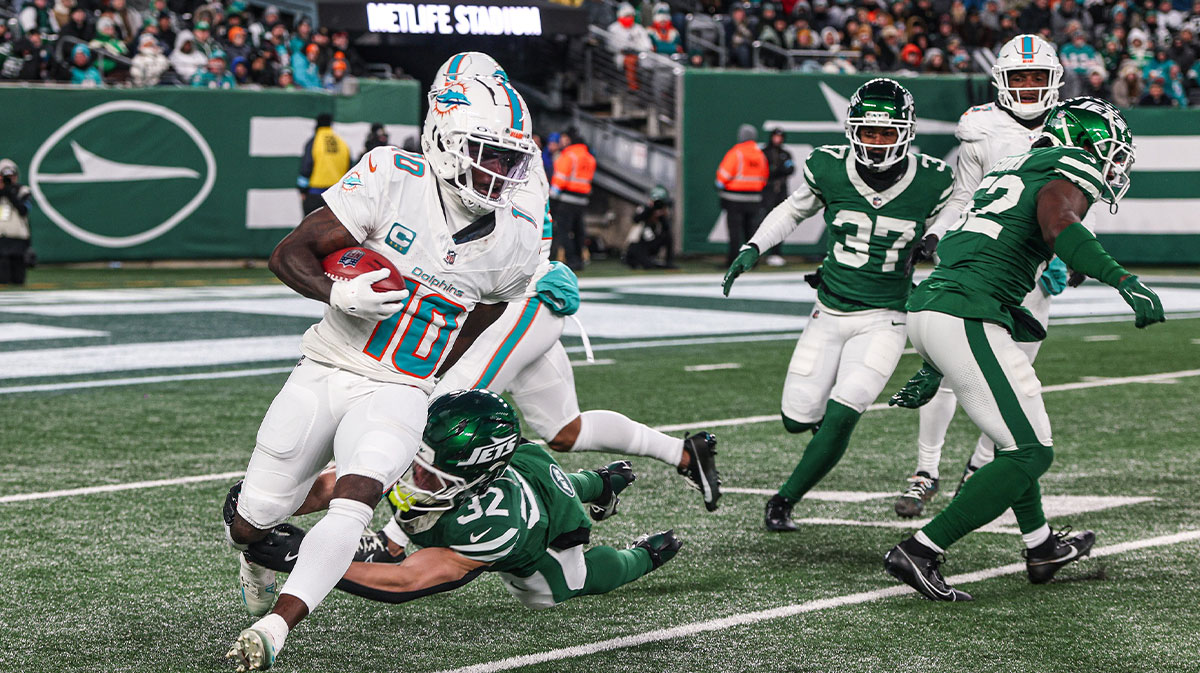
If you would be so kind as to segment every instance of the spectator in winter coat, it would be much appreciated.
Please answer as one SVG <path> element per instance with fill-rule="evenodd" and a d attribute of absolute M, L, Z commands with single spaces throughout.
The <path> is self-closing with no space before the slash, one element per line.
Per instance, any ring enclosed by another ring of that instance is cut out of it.
<path fill-rule="evenodd" d="M 1168 75 L 1165 81 L 1165 90 L 1168 96 L 1172 98 L 1179 107 L 1187 107 L 1188 103 L 1183 76 L 1182 70 L 1178 64 L 1172 64 L 1168 72 Z"/>
<path fill-rule="evenodd" d="M 1036 33 L 1044 27 L 1050 27 L 1052 20 L 1052 13 L 1049 7 L 1049 0 L 1035 0 L 1031 4 L 1026 7 L 1020 14 L 1018 19 L 1017 26 L 1022 33 Z"/>
<path fill-rule="evenodd" d="M 1080 7 L 1076 0 L 1061 0 L 1051 13 L 1051 20 L 1050 25 L 1056 42 L 1062 41 L 1070 32 L 1068 27 L 1071 22 L 1078 22 L 1081 30 L 1090 35 L 1092 30 L 1092 17 Z"/>
<path fill-rule="evenodd" d="M 617 20 L 608 27 L 608 46 L 613 53 L 616 67 L 624 72 L 628 88 L 633 91 L 638 89 L 637 67 L 638 63 L 638 54 L 653 50 L 653 45 L 645 28 L 635 23 L 635 11 L 630 3 L 622 2 L 617 11 Z"/>
<path fill-rule="evenodd" d="M 70 83 L 86 87 L 96 87 L 104 85 L 100 70 L 93 64 L 91 51 L 87 46 L 80 44 L 75 46 L 72 52 L 72 63 L 69 73 L 69 79 Z"/>
<path fill-rule="evenodd" d="M 206 65 L 207 57 L 196 49 L 193 33 L 187 30 L 181 30 L 176 37 L 175 47 L 169 58 L 170 63 L 181 81 L 190 83 L 195 73 Z"/>
<path fill-rule="evenodd" d="M 1152 79 L 1148 92 L 1142 96 L 1137 103 L 1138 107 L 1174 107 L 1178 102 L 1167 95 L 1163 78 Z"/>
<path fill-rule="evenodd" d="M 1165 49 L 1156 49 L 1154 53 L 1153 59 L 1143 67 L 1142 75 L 1145 80 L 1151 82 L 1158 78 L 1167 79 L 1171 66 L 1175 64 L 1168 57 Z"/>
<path fill-rule="evenodd" d="M 75 7 L 70 14 L 70 22 L 66 25 L 64 25 L 59 33 L 60 37 L 73 37 L 84 43 L 90 42 L 95 37 L 95 30 L 88 13 L 83 7 Z"/>
<path fill-rule="evenodd" d="M 135 39 L 143 27 L 142 15 L 135 9 L 128 7 L 126 0 L 109 0 L 110 14 L 115 23 L 117 35 L 127 46 L 132 46 Z"/>
<path fill-rule="evenodd" d="M 191 80 L 191 86 L 198 88 L 223 89 L 231 89 L 236 88 L 236 82 L 227 68 L 223 52 L 217 50 L 208 58 L 206 68 L 195 73 Z"/>
<path fill-rule="evenodd" d="M 1072 36 L 1071 42 L 1063 46 L 1059 52 L 1059 57 L 1065 69 L 1072 71 L 1081 77 L 1086 77 L 1088 72 L 1095 67 L 1103 68 L 1103 61 L 1093 46 L 1087 43 L 1086 35 L 1082 31 L 1077 31 Z"/>
<path fill-rule="evenodd" d="M 138 50 L 132 61 L 130 72 L 132 84 L 138 87 L 149 87 L 158 85 L 162 76 L 171 65 L 163 53 L 156 36 L 144 32 L 138 40 Z"/>
<path fill-rule="evenodd" d="M 238 25 L 229 29 L 227 36 L 227 40 L 228 44 L 224 50 L 231 63 L 239 58 L 247 61 L 252 52 L 252 48 L 248 43 L 248 34 L 246 30 Z"/>
<path fill-rule="evenodd" d="M 50 11 L 48 0 L 31 0 L 20 12 L 18 16 L 18 23 L 24 34 L 34 30 L 38 30 L 44 33 L 57 34 L 60 28 L 54 14 Z"/>
<path fill-rule="evenodd" d="M 297 86 L 306 89 L 322 89 L 322 83 L 320 73 L 316 63 L 320 49 L 318 45 L 310 43 L 304 49 L 294 52 L 291 58 L 291 69 Z"/>
<path fill-rule="evenodd" d="M 332 34 L 331 47 L 336 52 L 341 52 L 349 67 L 349 74 L 355 77 L 362 77 L 366 71 L 366 62 L 350 42 L 348 33 L 344 31 L 339 31 Z"/>
<path fill-rule="evenodd" d="M 1120 108 L 1129 108 L 1136 104 L 1142 95 L 1142 79 L 1136 66 L 1129 64 L 1121 68 L 1116 81 L 1112 84 L 1112 102 Z"/>
<path fill-rule="evenodd" d="M 117 63 L 114 59 L 104 58 L 103 54 L 107 53 L 116 56 L 127 56 L 130 48 L 118 37 L 116 23 L 108 16 L 102 16 L 97 22 L 97 32 L 95 37 L 88 45 L 98 56 L 98 66 L 103 74 L 108 75 L 117 69 Z"/>
<path fill-rule="evenodd" d="M 649 33 L 655 51 L 660 54 L 671 55 L 683 52 L 682 41 L 679 32 L 672 24 L 670 15 L 669 6 L 664 3 L 660 3 L 656 6 L 653 18 L 653 23 Z M 786 21 L 778 18 L 777 21 L 783 21 L 786 28 Z M 779 35 L 779 43 L 782 43 L 782 35 Z"/>

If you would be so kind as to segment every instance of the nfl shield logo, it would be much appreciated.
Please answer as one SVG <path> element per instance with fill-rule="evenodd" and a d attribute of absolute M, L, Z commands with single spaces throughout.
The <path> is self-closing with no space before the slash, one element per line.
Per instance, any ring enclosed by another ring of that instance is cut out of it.
<path fill-rule="evenodd" d="M 882 200 L 879 196 L 875 196 L 872 200 L 872 205 L 877 208 L 881 206 L 882 202 Z"/>
<path fill-rule="evenodd" d="M 456 252 L 453 250 L 451 250 L 446 253 L 445 260 L 447 264 L 454 264 L 456 257 Z"/>

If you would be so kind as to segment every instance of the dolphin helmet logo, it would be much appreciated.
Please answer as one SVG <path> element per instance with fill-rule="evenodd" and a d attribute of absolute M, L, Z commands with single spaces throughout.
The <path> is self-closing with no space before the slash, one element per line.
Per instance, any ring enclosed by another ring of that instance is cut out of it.
<path fill-rule="evenodd" d="M 465 95 L 466 87 L 464 83 L 455 81 L 443 91 L 434 97 L 434 112 L 439 115 L 444 115 L 460 106 L 467 106 L 471 105 L 469 98 Z"/>

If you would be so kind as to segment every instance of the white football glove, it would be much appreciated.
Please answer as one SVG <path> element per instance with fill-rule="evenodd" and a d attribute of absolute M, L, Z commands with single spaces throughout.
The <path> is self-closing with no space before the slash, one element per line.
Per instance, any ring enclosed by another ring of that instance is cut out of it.
<path fill-rule="evenodd" d="M 386 320 L 402 309 L 405 301 L 410 295 L 408 289 L 379 292 L 373 290 L 372 284 L 390 276 L 390 269 L 378 269 L 347 280 L 334 282 L 330 292 L 330 305 L 351 316 L 375 322 Z"/>

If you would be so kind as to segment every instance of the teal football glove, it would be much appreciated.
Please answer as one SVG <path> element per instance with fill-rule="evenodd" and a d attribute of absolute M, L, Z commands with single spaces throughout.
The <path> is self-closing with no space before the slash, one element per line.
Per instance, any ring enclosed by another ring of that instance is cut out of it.
<path fill-rule="evenodd" d="M 1062 293 L 1068 285 L 1068 271 L 1066 265 L 1061 259 L 1056 256 L 1051 261 L 1039 279 L 1039 284 L 1045 293 L 1049 296 L 1055 296 Z"/>
<path fill-rule="evenodd" d="M 565 316 L 576 313 L 580 305 L 580 300 L 577 276 L 567 265 L 556 261 L 550 262 L 551 268 L 536 284 L 537 295 L 556 315 Z"/>
<path fill-rule="evenodd" d="M 724 277 L 723 284 L 723 292 L 726 297 L 728 296 L 733 283 L 736 278 L 743 273 L 753 268 L 757 262 L 760 254 L 758 250 L 754 245 L 746 244 L 741 247 L 737 256 L 729 268 Z"/>
<path fill-rule="evenodd" d="M 1141 283 L 1135 275 L 1129 275 L 1118 284 L 1117 288 L 1121 296 L 1134 311 L 1136 327 L 1143 328 L 1151 324 L 1165 321 L 1164 310 L 1160 299 L 1157 294 Z"/>
<path fill-rule="evenodd" d="M 922 367 L 915 373 L 903 387 L 889 399 L 888 406 L 900 406 L 906 408 L 918 408 L 929 402 L 936 394 L 943 378 L 943 375 L 926 362 Z"/>

